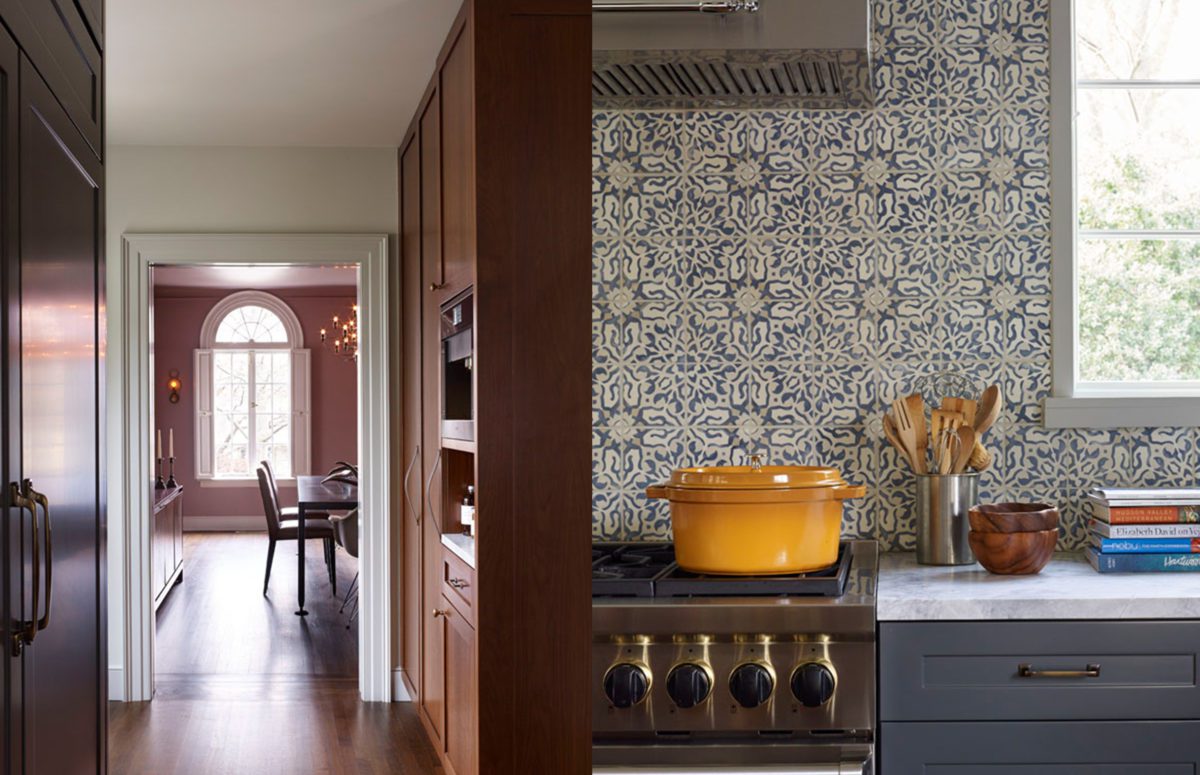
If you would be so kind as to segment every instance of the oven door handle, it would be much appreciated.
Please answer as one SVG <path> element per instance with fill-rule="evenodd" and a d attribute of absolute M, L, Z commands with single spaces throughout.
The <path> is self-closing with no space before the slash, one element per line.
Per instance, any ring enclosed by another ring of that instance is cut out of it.
<path fill-rule="evenodd" d="M 870 760 L 858 760 L 860 761 L 820 764 L 748 766 L 598 766 L 593 768 L 594 775 L 865 775 L 870 772 Z"/>

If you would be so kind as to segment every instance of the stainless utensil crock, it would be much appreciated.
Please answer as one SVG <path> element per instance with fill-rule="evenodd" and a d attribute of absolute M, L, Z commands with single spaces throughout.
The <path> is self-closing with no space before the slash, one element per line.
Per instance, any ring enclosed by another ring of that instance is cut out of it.
<path fill-rule="evenodd" d="M 969 527 L 968 510 L 978 502 L 978 474 L 974 473 L 916 475 L 916 535 L 918 564 L 927 565 L 964 565 L 974 563 L 975 559 L 969 543 Z"/>

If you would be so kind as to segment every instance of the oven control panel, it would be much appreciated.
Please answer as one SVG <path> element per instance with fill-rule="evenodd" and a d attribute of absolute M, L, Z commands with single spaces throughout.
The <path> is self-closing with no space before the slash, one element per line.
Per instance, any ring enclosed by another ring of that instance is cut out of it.
<path fill-rule="evenodd" d="M 840 640 L 826 637 L 750 635 L 739 636 L 648 636 L 626 635 L 598 638 L 593 645 L 593 727 L 595 734 L 716 733 L 743 733 L 747 732 L 839 734 L 869 732 L 875 725 L 875 643 L 871 640 Z"/>

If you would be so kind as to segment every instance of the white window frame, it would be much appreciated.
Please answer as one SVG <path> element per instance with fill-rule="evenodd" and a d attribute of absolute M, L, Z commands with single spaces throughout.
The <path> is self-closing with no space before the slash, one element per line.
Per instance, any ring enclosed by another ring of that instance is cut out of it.
<path fill-rule="evenodd" d="M 1051 53 L 1052 289 L 1052 394 L 1044 403 L 1044 424 L 1049 428 L 1174 427 L 1200 425 L 1200 382 L 1156 383 L 1093 383 L 1084 388 L 1078 377 L 1077 234 L 1075 37 L 1074 0 L 1050 0 Z M 1173 235 L 1179 237 L 1198 236 L 1188 232 Z"/>
<path fill-rule="evenodd" d="M 296 314 L 282 299 L 262 291 L 247 290 L 230 294 L 216 303 L 205 318 L 200 335 L 200 348 L 194 351 L 194 371 L 196 382 L 195 441 L 196 479 L 201 486 L 239 485 L 256 482 L 256 475 L 238 476 L 220 476 L 215 474 L 213 391 L 213 356 L 216 351 L 250 352 L 251 356 L 251 381 L 253 385 L 253 352 L 258 351 L 288 351 L 291 355 L 291 417 L 290 426 L 292 467 L 291 476 L 281 477 L 280 481 L 292 481 L 296 476 L 310 474 L 311 464 L 311 352 L 303 347 L 303 332 Z M 283 323 L 287 337 L 287 343 L 256 343 L 251 346 L 241 343 L 221 343 L 216 341 L 218 328 L 227 315 L 240 307 L 261 306 L 275 314 Z M 250 433 L 254 431 L 252 419 Z"/>

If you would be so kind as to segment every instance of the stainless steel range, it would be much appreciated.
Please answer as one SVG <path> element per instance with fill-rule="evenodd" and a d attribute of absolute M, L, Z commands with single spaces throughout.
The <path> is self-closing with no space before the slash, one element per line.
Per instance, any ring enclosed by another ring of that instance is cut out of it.
<path fill-rule="evenodd" d="M 777 775 L 872 774 L 876 716 L 875 595 L 878 564 L 877 545 L 866 540 L 842 544 L 837 564 L 827 570 L 799 576 L 743 578 L 704 577 L 686 573 L 675 566 L 670 544 L 595 544 L 593 552 L 593 762 L 597 773 L 753 773 Z"/>

